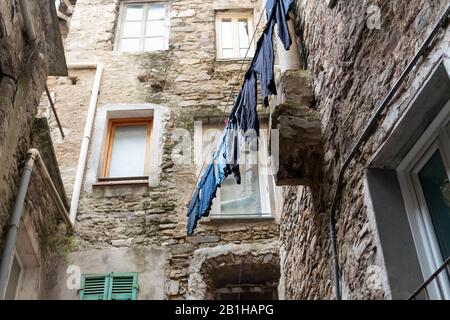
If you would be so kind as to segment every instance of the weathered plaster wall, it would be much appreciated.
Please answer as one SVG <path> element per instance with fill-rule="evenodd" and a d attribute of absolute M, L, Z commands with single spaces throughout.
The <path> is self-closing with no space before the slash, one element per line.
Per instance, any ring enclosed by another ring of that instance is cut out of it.
<path fill-rule="evenodd" d="M 163 300 L 165 292 L 165 271 L 166 267 L 168 250 L 166 248 L 148 247 L 146 248 L 110 248 L 106 250 L 91 250 L 72 253 L 68 256 L 68 260 L 75 262 L 81 272 L 95 273 L 100 274 L 115 272 L 135 272 L 139 273 L 138 280 L 139 289 L 138 300 Z M 50 296 L 54 298 L 66 300 L 78 300 L 78 290 L 72 286 L 67 286 L 67 279 L 66 266 L 62 266 L 59 270 L 55 285 L 51 290 Z"/>
<path fill-rule="evenodd" d="M 2 245 L 5 230 L 13 204 L 19 180 L 19 166 L 31 144 L 32 117 L 35 113 L 45 83 L 46 73 L 46 61 L 40 57 L 36 47 L 32 49 L 27 43 L 22 32 L 22 20 L 17 2 L 1 2 L 0 47 L 1 56 L 0 66 L 0 160 L 3 164 L 0 169 L 0 180 L 4 182 L 0 184 L 0 239 Z"/>
<path fill-rule="evenodd" d="M 185 298 L 189 273 L 188 268 L 195 249 L 230 243 L 270 243 L 278 239 L 278 227 L 273 220 L 266 221 L 202 222 L 193 237 L 186 237 L 186 205 L 196 181 L 194 164 L 186 165 L 175 164 L 172 158 L 174 147 L 178 142 L 171 138 L 177 128 L 187 129 L 193 134 L 195 117 L 223 115 L 233 84 L 238 91 L 243 75 L 237 76 L 241 65 L 240 61 L 217 61 L 215 46 L 215 9 L 256 9 L 254 14 L 255 24 L 260 15 L 259 1 L 192 0 L 170 1 L 170 31 L 169 50 L 144 53 L 122 53 L 113 50 L 119 9 L 119 1 L 109 0 L 78 0 L 65 43 L 66 53 L 68 63 L 93 61 L 103 63 L 104 69 L 98 104 L 93 140 L 90 147 L 86 179 L 80 201 L 76 226 L 76 233 L 80 251 L 74 255 L 74 265 L 79 254 L 93 249 L 106 250 L 114 248 L 163 247 L 169 250 L 165 272 L 166 288 L 164 298 Z M 101 145 L 95 137 L 102 136 L 101 119 L 104 110 L 122 105 L 145 107 L 146 103 L 156 105 L 167 111 L 160 150 L 155 150 L 160 154 L 161 162 L 160 184 L 152 187 L 131 185 L 123 186 L 92 186 L 93 171 L 98 164 Z M 66 134 L 65 140 L 60 139 L 54 119 L 49 112 L 55 146 L 67 194 L 71 196 L 95 70 L 69 70 L 69 77 L 51 79 L 50 84 L 51 91 L 55 93 L 56 107 Z M 47 106 L 43 103 L 43 114 Z M 89 268 L 81 272 L 92 272 Z"/>
<path fill-rule="evenodd" d="M 281 225 L 281 241 L 285 250 L 282 255 L 282 280 L 285 299 L 321 299 L 332 298 L 332 285 L 331 262 L 329 253 L 330 243 L 328 235 L 328 214 L 334 186 L 341 165 L 353 144 L 360 135 L 376 105 L 386 94 L 424 40 L 448 1 L 403 1 L 339 1 L 335 9 L 328 9 L 323 1 L 298 0 L 296 4 L 297 14 L 297 27 L 305 49 L 308 67 L 311 71 L 316 102 L 315 107 L 320 113 L 322 122 L 324 167 L 319 179 L 313 183 L 313 187 L 288 187 L 283 191 L 286 200 Z M 449 46 L 448 27 L 447 34 L 441 32 L 433 45 L 433 49 L 419 64 L 407 81 L 379 127 L 366 144 L 362 153 L 353 162 L 346 173 L 337 222 L 338 251 L 343 283 L 343 297 L 349 299 L 390 299 L 389 287 L 386 283 L 381 249 L 376 240 L 376 228 L 370 221 L 363 190 L 364 172 L 374 154 L 392 129 L 424 80 L 442 55 L 448 51 Z M 367 10 L 370 5 L 378 5 L 381 10 L 381 29 L 370 30 L 367 26 Z"/>

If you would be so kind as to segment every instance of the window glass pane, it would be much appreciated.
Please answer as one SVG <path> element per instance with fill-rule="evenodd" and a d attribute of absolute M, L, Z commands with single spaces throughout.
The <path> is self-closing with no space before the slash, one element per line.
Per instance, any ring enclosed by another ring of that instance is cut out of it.
<path fill-rule="evenodd" d="M 222 52 L 222 57 L 225 58 L 233 58 L 233 49 L 223 49 Z"/>
<path fill-rule="evenodd" d="M 146 35 L 147 37 L 152 36 L 164 36 L 166 32 L 165 23 L 165 21 L 148 21 L 146 25 Z"/>
<path fill-rule="evenodd" d="M 153 4 L 149 6 L 147 19 L 150 20 L 164 19 L 166 16 L 166 9 L 165 4 Z"/>
<path fill-rule="evenodd" d="M 438 150 L 419 173 L 419 177 L 429 210 L 439 244 L 444 260 L 450 256 L 450 185 L 448 176 L 440 152 Z"/>
<path fill-rule="evenodd" d="M 145 41 L 145 45 L 144 50 L 147 51 L 165 50 L 167 47 L 167 40 L 163 37 L 154 37 L 150 38 L 146 38 Z"/>
<path fill-rule="evenodd" d="M 247 19 L 240 19 L 238 23 L 239 37 L 239 44 L 241 49 L 246 48 L 244 49 L 248 48 L 250 40 L 249 30 L 248 26 L 248 22 Z"/>
<path fill-rule="evenodd" d="M 147 125 L 137 125 L 135 126 L 116 126 L 114 133 L 114 138 L 110 162 L 110 166 L 109 177 L 135 177 L 144 176 L 145 155 L 147 136 Z"/>
<path fill-rule="evenodd" d="M 140 50 L 140 39 L 122 39 L 121 42 L 121 51 L 128 52 L 136 52 Z"/>
<path fill-rule="evenodd" d="M 8 282 L 6 292 L 5 299 L 8 300 L 14 300 L 16 297 L 16 293 L 21 273 L 21 268 L 16 256 L 14 256 L 11 271 Z"/>
<path fill-rule="evenodd" d="M 221 25 L 222 35 L 221 34 L 222 40 L 222 48 L 233 48 L 233 37 L 232 24 L 231 19 L 222 19 Z"/>
<path fill-rule="evenodd" d="M 246 57 L 246 53 L 248 58 L 249 57 L 251 56 L 251 52 L 249 51 L 247 54 L 247 50 L 248 50 L 246 47 L 245 49 L 241 49 L 239 50 L 240 54 L 240 58 L 244 58 Z"/>
<path fill-rule="evenodd" d="M 134 20 L 142 20 L 143 18 L 143 5 L 127 5 L 126 8 L 125 20 L 127 21 Z"/>
<path fill-rule="evenodd" d="M 259 172 L 257 163 L 250 158 L 250 154 L 246 153 L 246 163 L 240 166 L 241 172 L 241 185 L 236 184 L 234 177 L 230 176 L 225 180 L 220 190 L 221 210 L 220 214 L 243 215 L 257 215 L 262 213 L 261 205 L 260 192 Z"/>
<path fill-rule="evenodd" d="M 142 22 L 125 22 L 122 36 L 125 37 L 140 37 L 142 32 Z"/>

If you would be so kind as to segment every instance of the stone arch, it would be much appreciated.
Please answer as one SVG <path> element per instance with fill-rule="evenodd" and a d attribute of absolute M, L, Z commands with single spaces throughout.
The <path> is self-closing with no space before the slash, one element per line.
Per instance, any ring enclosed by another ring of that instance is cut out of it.
<path fill-rule="evenodd" d="M 280 268 L 278 248 L 275 244 L 229 244 L 208 248 L 203 248 L 195 251 L 190 266 L 190 276 L 188 282 L 188 291 L 187 298 L 193 300 L 216 299 L 221 298 L 234 299 L 238 297 L 245 299 L 246 297 L 253 298 L 260 298 L 273 299 L 277 298 L 277 288 L 280 272 Z"/>

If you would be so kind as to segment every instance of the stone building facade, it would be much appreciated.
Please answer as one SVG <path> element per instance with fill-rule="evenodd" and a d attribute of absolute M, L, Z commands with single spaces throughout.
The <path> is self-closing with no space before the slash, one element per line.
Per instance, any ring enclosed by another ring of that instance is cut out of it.
<path fill-rule="evenodd" d="M 187 204 L 201 168 L 202 154 L 209 148 L 189 144 L 187 150 L 179 145 L 188 135 L 208 140 L 209 129 L 222 130 L 234 96 L 238 91 L 249 59 L 219 57 L 216 49 L 217 19 L 223 14 L 232 21 L 246 21 L 248 36 L 263 26 L 260 21 L 262 2 L 253 0 L 237 1 L 208 0 L 154 1 L 78 0 L 71 17 L 64 45 L 69 72 L 69 77 L 52 77 L 48 82 L 66 136 L 62 140 L 46 100 L 42 101 L 40 113 L 48 116 L 64 186 L 72 203 L 71 217 L 75 217 L 74 226 L 78 247 L 61 267 L 49 297 L 57 299 L 79 299 L 86 286 L 83 279 L 79 287 L 76 279 L 113 273 L 136 273 L 139 287 L 136 299 L 166 299 L 231 298 L 241 296 L 276 298 L 279 274 L 277 201 L 274 192 L 269 204 L 268 215 L 241 215 L 234 219 L 216 215 L 202 221 L 193 236 L 186 237 Z M 105 179 L 102 172 L 109 124 L 125 118 L 152 119 L 148 173 L 138 179 Z M 124 52 L 128 8 L 144 8 L 152 11 L 153 6 L 166 8 L 163 14 L 167 27 L 165 48 Z M 87 132 L 90 136 L 79 201 L 73 201 L 84 139 Z M 92 130 L 85 130 L 93 95 L 96 99 Z M 102 70 L 98 95 L 94 84 L 100 68 Z M 72 275 L 76 278 L 74 286 L 66 286 Z M 270 188 L 275 189 L 273 182 L 269 180 Z"/>
<path fill-rule="evenodd" d="M 264 129 L 278 129 L 279 139 L 262 133 L 260 155 L 276 169 L 271 175 L 258 165 L 258 179 L 254 180 L 254 166 L 245 171 L 249 178 L 242 188 L 230 181 L 213 205 L 211 217 L 201 220 L 193 236 L 186 236 L 187 206 L 213 139 L 223 126 L 250 60 L 242 57 L 255 46 L 249 41 L 254 30 L 256 40 L 264 24 L 262 9 L 266 1 L 248 0 L 70 0 L 61 5 L 59 15 L 68 72 L 51 71 L 47 84 L 65 134 L 62 138 L 47 95 L 41 99 L 33 134 L 31 122 L 48 73 L 46 67 L 57 67 L 61 59 L 27 60 L 22 57 L 24 39 L 0 39 L 0 48 L 12 56 L 1 62 L 1 97 L 8 108 L 0 110 L 1 161 L 12 165 L 0 169 L 8 184 L 0 184 L 0 195 L 9 200 L 0 203 L 1 232 L 5 232 L 20 174 L 20 164 L 30 146 L 39 148 L 62 199 L 67 193 L 67 227 L 73 226 L 73 239 L 62 226 L 58 211 L 39 177 L 32 181 L 25 208 L 43 251 L 42 285 L 33 298 L 56 299 L 313 299 L 406 299 L 446 260 L 450 250 L 448 209 L 450 201 L 450 61 L 449 0 L 387 1 L 329 1 L 295 0 L 290 25 L 295 44 L 288 53 L 277 45 L 276 67 L 278 95 L 271 98 L 270 108 L 258 111 Z M 418 298 L 449 299 L 450 281 L 444 272 Z M 4 22 L 0 34 L 23 35 L 4 31 L 22 21 L 19 14 L 3 14 L 17 10 L 18 0 L 0 7 Z M 22 86 L 22 76 L 31 88 L 26 96 L 13 92 Z M 41 221 L 51 221 L 47 230 L 40 227 Z M 239 208 L 230 214 L 228 206 Z M 279 154 L 271 148 L 278 143 Z M 23 62 L 33 60 L 32 67 Z"/>
<path fill-rule="evenodd" d="M 311 90 L 304 84 L 304 91 L 312 90 L 314 98 L 310 106 L 319 118 L 322 135 L 315 160 L 322 165 L 309 172 L 306 164 L 299 169 L 313 178 L 303 186 L 284 186 L 284 205 L 281 221 L 280 237 L 281 247 L 281 297 L 288 299 L 334 299 L 331 241 L 329 223 L 333 197 L 341 168 L 375 112 L 434 28 L 449 7 L 449 1 L 319 1 L 297 0 L 296 5 L 296 27 L 304 64 L 310 74 Z M 415 217 L 433 216 L 432 202 L 427 198 L 428 205 L 413 205 L 414 199 L 408 195 L 408 179 L 416 174 L 413 169 L 406 169 L 404 162 L 408 159 L 430 159 L 417 151 L 419 144 L 425 151 L 437 136 L 429 133 L 440 119 L 442 131 L 448 123 L 450 28 L 444 18 L 443 23 L 425 47 L 420 58 L 402 82 L 382 114 L 376 118 L 376 123 L 344 173 L 335 220 L 337 252 L 342 299 L 407 299 L 446 259 L 445 241 L 449 242 L 448 233 L 439 234 L 439 228 L 445 226 L 446 220 L 434 220 L 434 232 L 431 227 L 425 235 L 420 231 Z M 444 289 L 437 293 L 436 281 L 428 287 L 429 298 L 448 298 L 448 278 L 440 284 Z M 444 170 L 440 196 L 438 188 L 432 194 L 448 201 L 448 179 Z M 442 158 L 448 157 L 448 139 L 439 147 Z M 293 163 L 300 163 L 305 154 L 289 154 Z"/>
<path fill-rule="evenodd" d="M 67 75 L 66 65 L 54 2 L 28 1 L 28 9 L 18 1 L 1 1 L 0 6 L 0 160 L 2 164 L 0 170 L 0 248 L 1 274 L 0 299 L 39 299 L 44 298 L 49 287 L 58 262 L 70 247 L 70 225 L 67 213 L 68 207 L 46 119 L 35 117 L 46 82 L 47 75 L 62 76 Z M 34 164 L 29 182 L 24 188 L 25 196 L 24 201 L 20 201 L 19 186 L 31 158 Z M 14 210 L 19 204 L 23 204 L 22 210 Z M 13 212 L 17 212 L 17 221 L 12 218 Z"/>

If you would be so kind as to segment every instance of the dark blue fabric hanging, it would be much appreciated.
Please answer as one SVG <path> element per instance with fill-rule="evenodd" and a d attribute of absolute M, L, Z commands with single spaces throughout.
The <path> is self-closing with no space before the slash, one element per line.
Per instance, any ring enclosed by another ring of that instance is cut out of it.
<path fill-rule="evenodd" d="M 189 203 L 188 208 L 188 212 L 187 217 L 188 215 L 187 231 L 188 235 L 192 235 L 196 227 L 199 216 L 198 212 L 199 208 L 199 190 L 198 186 L 195 190 L 193 195 Z"/>
<path fill-rule="evenodd" d="M 230 120 L 232 122 L 236 122 L 237 126 L 236 129 L 241 130 L 245 133 L 249 130 L 254 130 L 258 133 L 260 125 L 257 113 L 257 80 L 256 75 L 253 69 L 250 69 L 246 74 L 244 83 L 236 101 L 233 110 L 231 111 Z"/>
<path fill-rule="evenodd" d="M 278 35 L 284 46 L 288 51 L 292 43 L 292 40 L 289 31 L 287 22 L 289 18 L 288 15 L 289 12 L 292 8 L 294 0 L 267 0 L 266 7 L 266 15 L 268 22 L 273 21 L 277 23 Z"/>
<path fill-rule="evenodd" d="M 199 202 L 199 210 L 198 212 L 199 218 L 208 216 L 212 205 L 213 199 L 216 197 L 217 185 L 214 167 L 214 160 L 208 166 L 205 171 L 205 173 L 200 183 L 199 187 L 200 191 Z"/>
<path fill-rule="evenodd" d="M 269 22 L 257 44 L 257 49 L 252 65 L 253 70 L 256 72 L 259 77 L 260 84 L 261 88 L 261 93 L 263 101 L 265 107 L 269 106 L 269 95 L 276 95 L 277 93 L 274 76 L 274 61 L 273 38 L 274 21 L 272 18 Z"/>
<path fill-rule="evenodd" d="M 216 179 L 214 161 L 206 168 L 204 173 L 200 182 L 195 190 L 193 195 L 188 206 L 188 218 L 187 231 L 188 235 L 192 235 L 196 227 L 197 222 L 200 218 L 209 216 L 209 215 L 213 200 L 216 196 L 216 193 L 218 186 Z"/>
<path fill-rule="evenodd" d="M 227 139 L 226 141 L 227 135 L 227 129 L 225 129 L 221 136 L 220 140 L 219 141 L 218 149 L 215 156 L 215 160 L 217 176 L 216 181 L 219 188 L 225 179 L 226 179 L 227 175 L 227 163 L 228 165 L 227 158 Z"/>
<path fill-rule="evenodd" d="M 240 154 L 240 143 L 238 125 L 235 117 L 229 119 L 226 132 L 226 158 L 227 164 L 225 172 L 225 176 L 231 175 L 232 173 L 237 183 L 237 184 L 241 184 L 241 178 L 239 166 Z"/>
<path fill-rule="evenodd" d="M 188 224 L 187 229 L 188 235 L 192 235 L 200 218 L 208 216 L 218 188 L 229 175 L 233 174 L 239 185 L 241 181 L 239 163 L 241 151 L 244 144 L 256 139 L 256 149 L 260 126 L 257 111 L 257 82 L 259 77 L 264 107 L 269 105 L 269 96 L 277 94 L 274 76 L 274 56 L 273 33 L 276 23 L 278 35 L 285 49 L 289 51 L 292 41 L 288 27 L 288 14 L 294 2 L 293 0 L 267 0 L 266 7 L 267 23 L 262 35 L 258 41 L 254 57 L 250 67 L 245 76 L 244 82 L 228 119 L 228 124 L 221 137 L 218 149 L 213 160 L 206 169 L 188 205 Z"/>

